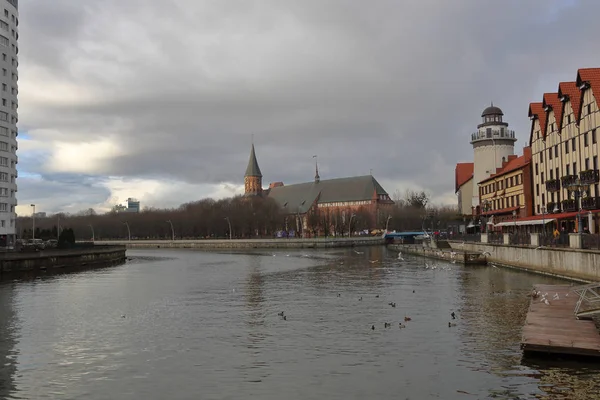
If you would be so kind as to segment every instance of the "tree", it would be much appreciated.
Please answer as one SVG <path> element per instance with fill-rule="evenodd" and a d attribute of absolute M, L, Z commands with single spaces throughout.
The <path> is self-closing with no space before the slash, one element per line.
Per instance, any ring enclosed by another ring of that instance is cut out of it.
<path fill-rule="evenodd" d="M 404 200 L 406 204 L 415 208 L 420 209 L 424 209 L 427 205 L 429 201 L 429 195 L 423 191 L 417 192 L 419 191 L 413 191 L 407 189 Z"/>

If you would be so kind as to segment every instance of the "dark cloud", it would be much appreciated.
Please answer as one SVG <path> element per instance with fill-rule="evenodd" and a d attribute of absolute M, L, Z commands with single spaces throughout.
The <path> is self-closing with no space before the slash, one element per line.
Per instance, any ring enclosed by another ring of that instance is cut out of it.
<path fill-rule="evenodd" d="M 559 80 L 575 79 L 576 68 L 600 65 L 595 18 L 600 11 L 600 3 L 553 0 L 486 2 L 476 0 L 378 1 L 368 3 L 341 1 L 154 1 L 54 1 L 34 0 L 21 4 L 21 37 L 23 78 L 32 80 L 20 102 L 21 121 L 32 133 L 50 142 L 93 141 L 109 135 L 126 151 L 100 166 L 96 174 L 186 182 L 196 184 L 228 182 L 241 184 L 253 135 L 265 181 L 301 182 L 313 177 L 312 154 L 319 154 L 322 178 L 370 173 L 399 187 L 387 187 L 390 193 L 408 184 L 423 187 L 439 197 L 452 193 L 455 162 L 471 160 L 470 133 L 475 130 L 482 110 L 492 101 L 501 107 L 518 136 L 517 153 L 526 144 L 528 128 L 527 103 L 541 99 L 542 91 L 555 90 Z M 36 82 L 50 77 L 67 88 L 54 99 L 36 97 Z M 22 162 L 19 167 L 40 172 L 36 163 Z"/>

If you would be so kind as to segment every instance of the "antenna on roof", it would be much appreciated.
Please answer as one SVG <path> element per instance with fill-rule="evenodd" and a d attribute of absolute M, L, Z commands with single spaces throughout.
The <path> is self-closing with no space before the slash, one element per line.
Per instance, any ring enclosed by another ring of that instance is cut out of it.
<path fill-rule="evenodd" d="M 372 175 L 373 170 L 371 168 L 370 171 L 370 175 Z"/>
<path fill-rule="evenodd" d="M 493 108 L 493 101 L 491 101 L 491 105 Z"/>

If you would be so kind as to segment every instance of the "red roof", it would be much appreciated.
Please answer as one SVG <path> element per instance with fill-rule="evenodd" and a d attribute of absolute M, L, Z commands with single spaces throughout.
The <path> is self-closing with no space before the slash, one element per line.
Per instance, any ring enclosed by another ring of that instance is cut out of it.
<path fill-rule="evenodd" d="M 594 92 L 594 88 L 600 92 L 600 68 L 584 68 L 578 70 L 577 79 L 576 83 L 578 87 L 584 83 L 588 83 Z M 579 104 L 577 111 L 577 119 L 579 120 L 581 116 L 581 112 L 582 104 Z"/>
<path fill-rule="evenodd" d="M 579 120 L 577 117 L 580 109 L 581 99 L 581 94 L 579 90 L 576 82 L 560 82 L 559 87 L 558 94 L 559 98 L 564 96 L 570 101 L 575 117 L 575 123 L 579 125 Z M 561 131 L 562 127 L 562 118 L 558 123 L 558 130 Z M 561 116 L 564 114 L 564 102 L 563 104 Z"/>
<path fill-rule="evenodd" d="M 480 183 L 490 180 L 516 170 L 521 169 L 527 165 L 531 162 L 531 151 L 527 150 L 531 148 L 525 148 L 523 156 L 511 158 L 510 155 L 508 161 L 504 163 L 502 168 L 497 169 L 497 172 L 489 177 L 479 182 Z"/>
<path fill-rule="evenodd" d="M 455 171 L 455 193 L 466 183 L 473 177 L 474 163 L 457 163 Z"/>
<path fill-rule="evenodd" d="M 557 122 L 562 120 L 563 110 L 563 105 L 559 98 L 558 93 L 545 93 L 543 96 L 543 108 L 550 107 L 554 113 L 557 124 L 557 128 L 561 125 Z M 546 123 L 548 123 L 548 118 L 546 118 Z M 546 115 L 546 117 L 548 116 L 549 110 Z"/>
<path fill-rule="evenodd" d="M 545 141 L 546 133 L 546 114 L 543 108 L 543 103 L 538 102 L 536 103 L 530 103 L 529 112 L 529 117 L 532 118 L 532 122 L 530 138 L 530 145 L 533 141 L 533 128 L 535 123 L 535 119 L 539 119 L 540 128 L 542 133 L 542 137 Z"/>
<path fill-rule="evenodd" d="M 543 216 L 539 214 L 520 218 L 516 219 L 516 221 L 521 221 L 540 220 L 544 219 L 548 220 L 555 219 L 559 220 L 563 219 L 576 217 L 579 212 L 575 211 L 574 212 L 552 213 L 547 213 L 543 215 Z M 588 212 L 591 212 L 595 214 L 600 212 L 600 210 L 582 210 L 581 212 L 582 218 L 587 217 Z"/>
<path fill-rule="evenodd" d="M 515 207 L 510 207 L 502 209 L 492 210 L 493 211 L 482 212 L 481 215 L 496 215 L 501 214 L 512 213 L 512 211 L 515 211 L 520 209 L 520 206 L 513 206 Z"/>

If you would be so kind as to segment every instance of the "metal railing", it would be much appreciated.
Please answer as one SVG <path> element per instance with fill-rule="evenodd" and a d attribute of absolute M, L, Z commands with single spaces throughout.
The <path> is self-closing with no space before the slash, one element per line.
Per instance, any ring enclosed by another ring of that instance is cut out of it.
<path fill-rule="evenodd" d="M 512 245 L 530 245 L 531 243 L 531 234 L 527 233 L 513 233 L 509 235 L 509 243 Z"/>
<path fill-rule="evenodd" d="M 590 234 L 582 233 L 582 248 L 585 249 L 596 249 L 594 250 L 600 249 L 600 235 L 596 234 Z"/>
<path fill-rule="evenodd" d="M 503 233 L 499 232 L 492 232 L 488 233 L 488 243 L 503 244 L 504 242 L 504 237 Z"/>

